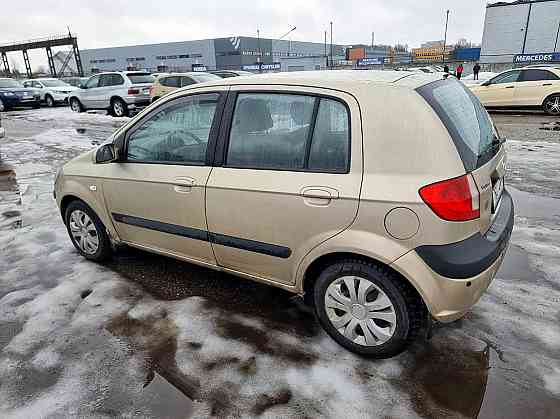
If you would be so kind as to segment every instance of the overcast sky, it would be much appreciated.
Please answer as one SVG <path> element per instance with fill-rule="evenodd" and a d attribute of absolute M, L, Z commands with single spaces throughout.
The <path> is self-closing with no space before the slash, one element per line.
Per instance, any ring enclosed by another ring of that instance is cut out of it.
<path fill-rule="evenodd" d="M 292 40 L 323 42 L 323 33 L 333 20 L 333 42 L 347 44 L 371 42 L 371 32 L 375 31 L 375 42 L 386 44 L 405 43 L 414 48 L 423 42 L 443 38 L 446 8 L 451 9 L 448 36 L 452 43 L 462 37 L 477 43 L 481 42 L 486 0 L 453 1 L 437 0 L 428 1 L 408 0 L 274 0 L 267 1 L 245 0 L 222 1 L 214 0 L 74 0 L 70 1 L 50 0 L 33 0 L 29 1 L 1 0 L 0 17 L 0 43 L 66 32 L 67 25 L 77 34 L 80 49 L 233 36 L 256 36 L 256 29 L 260 30 L 261 37 L 278 38 L 294 26 L 298 27 L 291 35 Z M 46 63 L 45 51 L 35 51 L 30 54 L 33 68 Z M 21 65 L 20 53 L 10 53 L 10 61 L 16 60 Z"/>

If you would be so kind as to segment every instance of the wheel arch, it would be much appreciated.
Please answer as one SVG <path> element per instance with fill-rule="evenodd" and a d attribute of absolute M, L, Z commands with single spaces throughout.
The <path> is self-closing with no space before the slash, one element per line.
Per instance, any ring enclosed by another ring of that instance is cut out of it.
<path fill-rule="evenodd" d="M 544 106 L 545 102 L 552 97 L 560 96 L 560 91 L 555 92 L 551 93 L 544 97 L 543 102 L 542 100 L 541 106 Z"/>
<path fill-rule="evenodd" d="M 302 284 L 302 288 L 304 299 L 308 304 L 312 303 L 313 297 L 313 287 L 321 271 L 330 265 L 338 262 L 342 260 L 353 259 L 357 259 L 372 263 L 376 265 L 384 267 L 392 272 L 405 283 L 409 285 L 416 293 L 426 307 L 426 302 L 422 294 L 414 282 L 410 280 L 400 272 L 396 270 L 389 264 L 371 256 L 362 253 L 343 251 L 334 251 L 320 256 L 313 260 L 307 267 L 303 275 Z"/>

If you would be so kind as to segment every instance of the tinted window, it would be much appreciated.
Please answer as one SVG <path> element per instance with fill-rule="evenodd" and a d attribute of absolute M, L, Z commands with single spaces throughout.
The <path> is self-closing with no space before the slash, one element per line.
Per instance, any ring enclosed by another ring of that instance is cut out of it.
<path fill-rule="evenodd" d="M 112 76 L 111 74 L 107 74 L 105 75 L 101 75 L 99 81 L 98 87 L 102 87 L 111 86 L 112 80 Z"/>
<path fill-rule="evenodd" d="M 148 83 L 152 83 L 155 81 L 155 77 L 148 73 L 128 73 L 127 76 L 133 84 Z"/>
<path fill-rule="evenodd" d="M 184 77 L 181 77 L 181 86 L 187 86 L 193 84 L 195 84 L 195 81 L 191 78 L 186 76 L 182 76 Z"/>
<path fill-rule="evenodd" d="M 180 78 L 177 76 L 173 76 L 169 77 L 164 77 L 160 79 L 160 84 L 166 87 L 172 87 L 176 88 L 180 87 Z"/>
<path fill-rule="evenodd" d="M 534 81 L 555 80 L 559 80 L 558 76 L 551 72 L 546 70 L 534 69 L 526 70 L 522 71 L 521 81 Z"/>
<path fill-rule="evenodd" d="M 478 99 L 461 83 L 455 80 L 441 80 L 422 86 L 417 90 L 432 107 L 446 127 L 455 144 L 466 170 L 471 171 L 483 165 L 498 151 L 491 146 L 495 136 L 492 122 L 488 114 Z"/>
<path fill-rule="evenodd" d="M 306 145 L 311 126 L 315 97 L 289 94 L 258 94 L 239 94 L 233 117 L 227 160 L 228 166 L 277 169 L 304 169 Z"/>
<path fill-rule="evenodd" d="M 93 76 L 87 81 L 86 86 L 88 88 L 93 88 L 98 87 L 99 80 L 100 76 Z"/>
<path fill-rule="evenodd" d="M 504 73 L 497 76 L 490 80 L 490 84 L 512 83 L 518 81 L 519 76 L 521 72 L 522 71 L 509 71 L 511 72 Z"/>
<path fill-rule="evenodd" d="M 127 160 L 132 161 L 159 162 L 171 162 L 193 164 L 201 164 L 205 163 L 207 144 L 219 96 L 218 94 L 204 94 L 189 97 L 181 100 L 148 117 L 129 137 L 127 149 Z"/>
<path fill-rule="evenodd" d="M 349 136 L 349 116 L 346 107 L 341 103 L 337 101 L 329 99 L 321 98 L 311 144 L 308 167 L 312 170 L 343 172 L 347 171 L 350 134 Z"/>

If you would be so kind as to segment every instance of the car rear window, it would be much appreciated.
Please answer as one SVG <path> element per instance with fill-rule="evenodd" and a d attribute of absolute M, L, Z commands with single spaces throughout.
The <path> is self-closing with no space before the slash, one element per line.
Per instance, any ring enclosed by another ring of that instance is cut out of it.
<path fill-rule="evenodd" d="M 469 172 L 474 170 L 488 162 L 497 153 L 497 147 L 493 146 L 493 141 L 497 136 L 489 115 L 478 99 L 461 83 L 455 80 L 441 80 L 419 87 L 417 91 L 431 106 L 444 124 L 454 142 L 465 168 Z"/>
<path fill-rule="evenodd" d="M 155 81 L 155 77 L 148 73 L 128 73 L 127 76 L 133 84 L 146 83 L 152 83 Z"/>
<path fill-rule="evenodd" d="M 195 74 L 190 76 L 197 81 L 199 83 L 200 83 L 219 80 L 222 78 L 218 76 L 213 74 Z"/>

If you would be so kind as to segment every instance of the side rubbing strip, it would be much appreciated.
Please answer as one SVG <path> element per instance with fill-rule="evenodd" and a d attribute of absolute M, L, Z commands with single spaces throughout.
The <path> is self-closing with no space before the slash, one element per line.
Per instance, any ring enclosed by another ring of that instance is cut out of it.
<path fill-rule="evenodd" d="M 221 245 L 254 252 L 282 258 L 289 258 L 292 250 L 287 247 L 250 240 L 210 232 L 209 235 L 211 242 Z"/>
<path fill-rule="evenodd" d="M 281 258 L 289 258 L 291 254 L 291 249 L 283 246 L 272 244 L 214 233 L 203 230 L 185 227 L 173 224 L 150 220 L 138 217 L 116 213 L 112 213 L 113 219 L 118 222 L 162 232 L 176 235 L 202 241 L 209 241 L 221 245 Z"/>
<path fill-rule="evenodd" d="M 115 213 L 111 213 L 115 221 L 144 228 L 163 232 L 193 239 L 205 241 L 208 241 L 208 232 L 204 230 L 195 229 L 157 221 L 150 220 L 138 217 Z"/>

